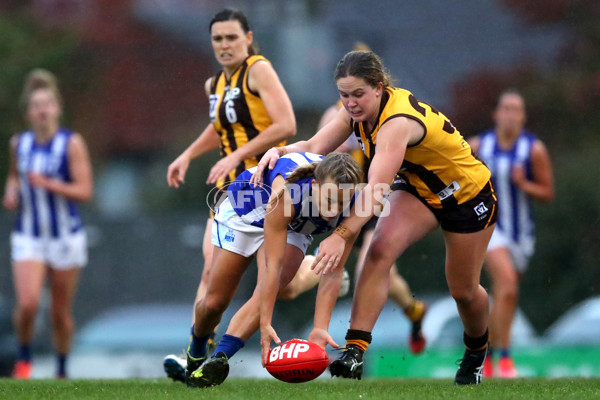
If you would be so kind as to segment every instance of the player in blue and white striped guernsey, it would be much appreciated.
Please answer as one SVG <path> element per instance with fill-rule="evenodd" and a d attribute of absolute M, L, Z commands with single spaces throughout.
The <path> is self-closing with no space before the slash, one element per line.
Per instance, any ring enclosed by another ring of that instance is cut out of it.
<path fill-rule="evenodd" d="M 349 211 L 354 199 L 357 185 L 362 182 L 362 171 L 352 157 L 344 153 L 331 153 L 325 157 L 309 153 L 290 153 L 279 159 L 273 170 L 265 172 L 263 187 L 250 185 L 250 179 L 257 168 L 252 168 L 240 174 L 227 190 L 227 197 L 216 211 L 212 229 L 212 242 L 215 246 L 211 269 L 211 275 L 206 294 L 196 305 L 194 326 L 187 356 L 187 384 L 196 388 L 221 384 L 229 372 L 228 361 L 259 328 L 259 322 L 266 321 L 271 339 L 279 340 L 271 326 L 273 308 L 278 291 L 290 282 L 300 267 L 313 235 L 328 232 L 336 228 L 341 221 L 344 210 Z M 234 295 L 241 277 L 256 254 L 259 273 L 257 288 L 252 297 L 233 317 L 227 330 L 211 357 L 206 359 L 208 338 Z M 308 339 L 324 347 L 328 344 L 338 347 L 327 332 L 330 316 L 340 288 L 343 268 L 320 278 L 315 311 L 314 328 Z M 349 254 L 350 246 L 341 264 Z"/>
<path fill-rule="evenodd" d="M 58 360 L 57 377 L 66 377 L 66 360 L 73 334 L 72 304 L 80 270 L 87 262 L 86 238 L 76 203 L 92 200 L 92 175 L 89 157 L 85 143 L 80 135 L 59 127 L 59 120 L 62 113 L 61 98 L 55 77 L 46 70 L 34 70 L 27 78 L 22 97 L 23 106 L 31 129 L 11 138 L 11 159 L 3 203 L 6 209 L 17 212 L 16 222 L 11 237 L 11 252 L 16 295 L 15 326 L 20 347 L 14 376 L 18 378 L 29 378 L 31 374 L 31 342 L 33 338 L 35 318 L 44 281 L 49 275 L 52 299 L 51 316 L 55 344 Z"/>
<path fill-rule="evenodd" d="M 535 228 L 532 204 L 533 200 L 548 202 L 554 197 L 552 168 L 550 158 L 544 144 L 531 133 L 524 129 L 526 115 L 524 99 L 519 93 L 509 89 L 501 94 L 494 114 L 495 128 L 474 139 L 471 144 L 472 148 L 491 170 L 493 184 L 497 195 L 499 213 L 496 228 L 490 241 L 485 261 L 486 270 L 490 273 L 492 281 L 493 303 L 491 311 L 489 328 L 490 346 L 484 368 L 484 377 L 498 376 L 505 378 L 517 377 L 517 371 L 509 351 L 511 327 L 517 304 L 519 279 L 534 252 L 535 236 Z M 494 374 L 493 358 L 494 349 L 499 349 L 501 354 L 497 370 Z"/>

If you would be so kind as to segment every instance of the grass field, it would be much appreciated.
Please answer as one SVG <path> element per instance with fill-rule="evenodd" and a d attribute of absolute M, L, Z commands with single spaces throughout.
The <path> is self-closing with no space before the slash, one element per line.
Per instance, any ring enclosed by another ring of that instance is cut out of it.
<path fill-rule="evenodd" d="M 73 380 L 69 381 L 43 380 L 20 381 L 5 379 L 0 380 L 0 399 L 25 399 L 29 400 L 56 399 L 142 399 L 146 400 L 163 399 L 217 399 L 221 400 L 240 399 L 274 400 L 287 399 L 311 400 L 324 399 L 332 400 L 369 399 L 474 399 L 481 400 L 506 399 L 600 399 L 600 379 L 573 378 L 575 379 L 522 379 L 507 381 L 493 380 L 485 381 L 481 386 L 463 387 L 454 387 L 451 380 L 445 379 L 368 379 L 361 381 L 335 380 L 322 380 L 301 384 L 287 384 L 271 379 L 229 379 L 222 386 L 205 389 L 190 389 L 182 385 L 164 379 L 132 380 Z"/>

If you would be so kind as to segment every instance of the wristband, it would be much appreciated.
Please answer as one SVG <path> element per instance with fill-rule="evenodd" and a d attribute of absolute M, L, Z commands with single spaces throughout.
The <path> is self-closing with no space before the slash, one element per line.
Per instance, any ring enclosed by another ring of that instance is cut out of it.
<path fill-rule="evenodd" d="M 279 147 L 277 148 L 279 155 L 279 157 L 282 157 L 289 152 L 287 150 L 285 147 L 286 146 L 281 146 L 283 147 Z"/>
<path fill-rule="evenodd" d="M 340 225 L 334 230 L 334 233 L 338 234 L 343 240 L 348 241 L 353 237 L 353 234 L 346 226 Z"/>

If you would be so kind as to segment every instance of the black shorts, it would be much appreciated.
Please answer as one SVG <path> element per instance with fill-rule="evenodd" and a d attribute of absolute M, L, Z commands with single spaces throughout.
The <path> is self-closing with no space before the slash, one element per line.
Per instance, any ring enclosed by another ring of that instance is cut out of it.
<path fill-rule="evenodd" d="M 491 181 L 487 183 L 481 191 L 472 199 L 464 203 L 446 206 L 442 208 L 434 208 L 429 205 L 426 200 L 419 195 L 415 187 L 403 179 L 395 181 L 391 188 L 392 191 L 399 190 L 407 191 L 419 199 L 434 215 L 440 224 L 441 228 L 445 231 L 457 233 L 474 233 L 485 229 L 497 221 L 498 209 L 496 196 Z"/>

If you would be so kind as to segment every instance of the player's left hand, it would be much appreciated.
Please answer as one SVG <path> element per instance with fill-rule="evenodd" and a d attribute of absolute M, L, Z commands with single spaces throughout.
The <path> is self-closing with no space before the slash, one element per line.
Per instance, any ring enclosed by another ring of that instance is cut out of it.
<path fill-rule="evenodd" d="M 211 169 L 208 176 L 206 183 L 208 184 L 212 184 L 216 183 L 220 179 L 225 178 L 228 173 L 237 168 L 241 161 L 234 152 L 218 161 Z"/>
<path fill-rule="evenodd" d="M 282 343 L 274 329 L 270 324 L 266 326 L 261 326 L 261 348 L 262 364 L 264 368 L 268 361 L 269 353 L 271 349 L 271 342 L 274 341 L 278 345 Z"/>
<path fill-rule="evenodd" d="M 317 344 L 325 350 L 328 344 L 334 348 L 339 348 L 339 346 L 332 338 L 327 331 L 328 330 L 318 328 L 314 328 L 311 332 L 308 338 L 308 341 L 312 342 Z"/>
<path fill-rule="evenodd" d="M 311 267 L 312 270 L 317 274 L 326 274 L 337 268 L 345 249 L 346 241 L 340 236 L 334 233 L 320 243 L 318 253 Z"/>

